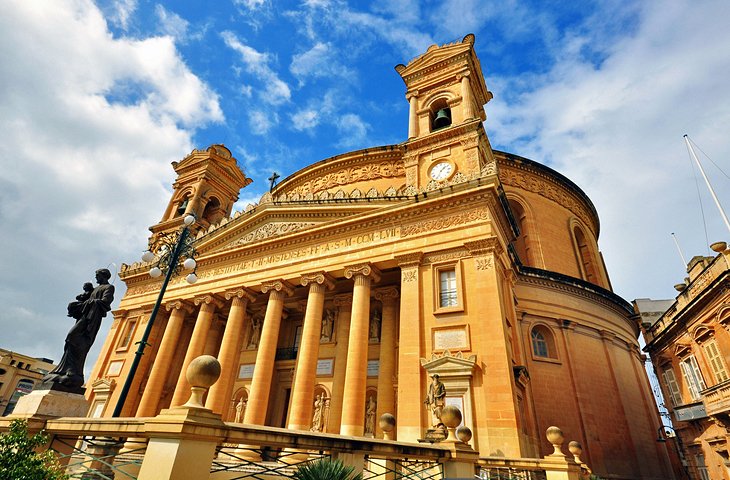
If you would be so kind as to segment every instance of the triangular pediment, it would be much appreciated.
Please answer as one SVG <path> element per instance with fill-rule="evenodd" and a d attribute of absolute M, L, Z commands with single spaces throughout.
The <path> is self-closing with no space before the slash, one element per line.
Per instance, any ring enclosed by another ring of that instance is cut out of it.
<path fill-rule="evenodd" d="M 411 75 L 422 70 L 429 69 L 434 66 L 449 60 L 469 51 L 472 47 L 473 43 L 473 35 L 471 42 L 467 40 L 468 37 L 461 41 L 441 46 L 433 45 L 423 54 L 410 61 L 407 66 L 400 65 L 395 69 L 404 77 Z"/>
<path fill-rule="evenodd" d="M 301 204 L 278 205 L 272 202 L 254 207 L 248 211 L 238 212 L 231 219 L 224 219 L 220 222 L 199 233 L 196 242 L 196 251 L 205 255 L 242 248 L 258 243 L 295 234 L 324 225 L 332 225 L 352 217 L 369 213 L 383 206 L 375 203 L 333 205 Z"/>
<path fill-rule="evenodd" d="M 471 376 L 476 368 L 476 355 L 470 355 L 466 356 L 460 351 L 453 353 L 447 350 L 440 354 L 433 354 L 430 360 L 421 357 L 421 365 L 427 372 L 429 376 L 435 374 L 444 377 Z"/>

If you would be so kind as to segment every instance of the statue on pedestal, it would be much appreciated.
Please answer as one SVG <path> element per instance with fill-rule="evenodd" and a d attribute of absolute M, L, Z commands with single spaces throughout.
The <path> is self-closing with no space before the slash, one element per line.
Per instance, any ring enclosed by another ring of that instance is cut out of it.
<path fill-rule="evenodd" d="M 111 272 L 107 269 L 98 269 L 95 274 L 98 286 L 93 289 L 90 283 L 84 283 L 83 292 L 77 296 L 75 300 L 67 306 L 68 316 L 74 318 L 76 322 L 68 333 L 65 341 L 64 352 L 58 366 L 43 378 L 42 383 L 43 387 L 56 387 L 60 390 L 76 393 L 84 393 L 82 386 L 84 382 L 83 371 L 86 358 L 100 328 L 102 319 L 111 309 L 111 304 L 114 298 L 114 286 L 109 283 Z"/>
<path fill-rule="evenodd" d="M 429 386 L 428 394 L 424 402 L 431 410 L 432 418 L 432 424 L 434 428 L 444 425 L 441 421 L 441 412 L 445 404 L 446 391 L 443 383 L 439 379 L 439 374 L 432 374 L 432 382 Z"/>

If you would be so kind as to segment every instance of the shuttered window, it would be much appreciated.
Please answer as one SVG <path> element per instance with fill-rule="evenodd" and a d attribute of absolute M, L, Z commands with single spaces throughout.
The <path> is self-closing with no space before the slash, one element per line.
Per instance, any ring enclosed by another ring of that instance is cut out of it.
<path fill-rule="evenodd" d="M 725 381 L 729 378 L 726 369 L 715 340 L 714 339 L 705 343 L 704 348 L 708 360 L 718 383 Z"/>
<path fill-rule="evenodd" d="M 689 356 L 687 359 L 683 360 L 680 364 L 685 382 L 692 398 L 692 400 L 699 400 L 701 397 L 700 392 L 706 388 L 705 384 L 696 360 L 694 356 Z"/>
<path fill-rule="evenodd" d="M 662 374 L 667 390 L 669 393 L 671 402 L 673 406 L 678 406 L 682 405 L 682 400 L 680 390 L 674 372 L 671 368 L 667 368 Z"/>

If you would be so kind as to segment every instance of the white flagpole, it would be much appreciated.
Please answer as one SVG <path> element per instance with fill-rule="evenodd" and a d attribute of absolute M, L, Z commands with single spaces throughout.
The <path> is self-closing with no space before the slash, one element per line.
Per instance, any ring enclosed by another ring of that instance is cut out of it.
<path fill-rule="evenodd" d="M 698 166 L 714 201 L 722 217 L 729 232 L 730 232 L 730 223 L 705 173 L 705 172 L 690 143 L 687 134 L 683 136 L 686 143 L 688 149 L 692 157 L 695 161 Z"/>

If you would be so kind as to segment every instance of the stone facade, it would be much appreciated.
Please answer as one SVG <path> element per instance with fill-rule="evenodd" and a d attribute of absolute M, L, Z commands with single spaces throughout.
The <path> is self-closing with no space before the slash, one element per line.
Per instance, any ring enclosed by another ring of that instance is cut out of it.
<path fill-rule="evenodd" d="M 730 430 L 730 372 L 728 365 L 730 355 L 730 253 L 724 241 L 712 245 L 717 254 L 713 257 L 695 256 L 687 265 L 688 278 L 674 287 L 680 292 L 668 310 L 653 323 L 644 323 L 643 331 L 647 344 L 645 350 L 649 353 L 662 390 L 666 405 L 671 415 L 676 444 L 685 471 L 697 479 L 730 479 L 730 447 L 727 440 Z"/>
<path fill-rule="evenodd" d="M 195 152 L 174 166 L 179 175 L 172 201 L 150 242 L 154 248 L 158 235 L 180 227 L 185 212 L 206 219 L 194 227 L 198 282 L 189 286 L 180 276 L 169 283 L 164 308 L 151 330 L 150 343 L 121 414 L 125 416 L 151 416 L 184 400 L 179 374 L 194 355 L 211 354 L 221 359 L 223 375 L 206 398 L 206 406 L 230 421 L 359 436 L 384 437 L 375 419 L 388 412 L 396 417 L 396 440 L 416 443 L 431 425 L 431 413 L 423 404 L 431 374 L 438 373 L 447 390 L 446 404 L 458 406 L 473 434 L 470 444 L 483 456 L 541 457 L 554 451 L 541 434 L 551 425 L 561 425 L 566 436 L 584 444 L 583 458 L 597 473 L 622 478 L 671 478 L 665 447 L 654 442 L 659 422 L 641 361 L 631 305 L 613 293 L 597 245 L 600 222 L 589 198 L 567 178 L 537 162 L 491 149 L 484 127 L 484 105 L 491 99 L 469 34 L 462 42 L 432 47 L 408 64 L 395 67 L 405 82 L 409 105 L 408 140 L 401 144 L 351 152 L 318 162 L 289 176 L 254 204 L 231 216 L 232 193 L 249 182 L 223 145 Z M 119 393 L 110 382 L 125 378 L 134 355 L 131 345 L 141 337 L 160 288 L 160 280 L 148 277 L 149 264 L 124 265 L 120 274 L 128 288 L 91 378 L 106 390 L 104 415 L 111 415 Z"/>

